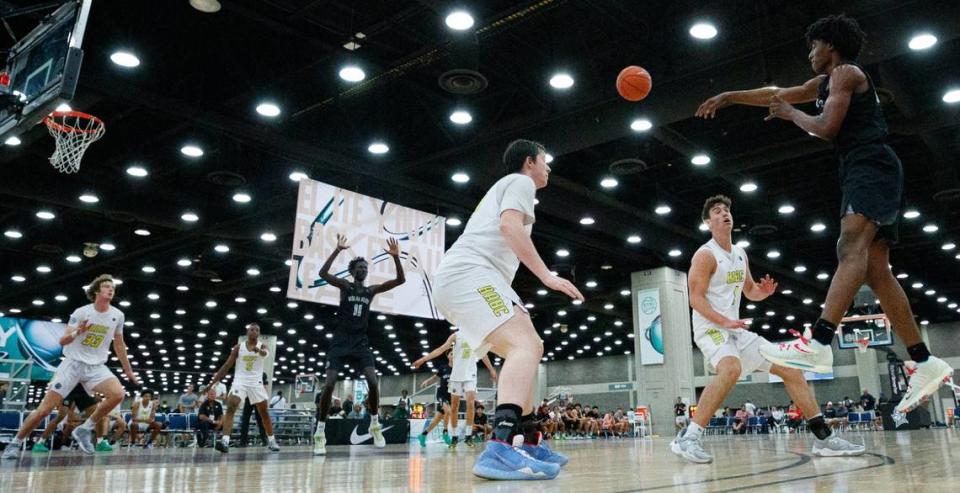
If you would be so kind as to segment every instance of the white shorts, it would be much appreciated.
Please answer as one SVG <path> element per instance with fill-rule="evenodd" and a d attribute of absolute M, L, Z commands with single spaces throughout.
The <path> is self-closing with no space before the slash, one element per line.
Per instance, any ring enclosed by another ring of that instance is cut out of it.
<path fill-rule="evenodd" d="M 694 341 L 701 350 L 709 363 L 708 371 L 715 373 L 717 364 L 725 357 L 731 356 L 740 360 L 742 376 L 757 371 L 768 372 L 773 365 L 759 353 L 760 346 L 772 344 L 755 333 L 745 330 L 732 330 L 708 326 L 694 328 Z"/>
<path fill-rule="evenodd" d="M 145 432 L 149 430 L 150 429 L 149 427 L 150 423 L 143 422 L 140 422 L 136 423 L 138 428 L 138 432 Z"/>
<path fill-rule="evenodd" d="M 434 280 L 434 290 L 435 304 L 445 319 L 459 328 L 458 337 L 463 337 L 476 354 L 485 354 L 489 347 L 483 343 L 489 334 L 514 316 L 516 309 L 526 311 L 520 298 L 498 273 L 482 267 L 478 267 L 466 272 L 451 274 L 438 272 Z"/>
<path fill-rule="evenodd" d="M 249 399 L 251 405 L 266 401 L 268 398 L 265 387 L 261 384 L 247 384 L 235 382 L 231 385 L 229 395 L 239 397 L 241 404 L 244 399 Z"/>
<path fill-rule="evenodd" d="M 96 386 L 105 381 L 112 379 L 119 381 L 115 375 L 103 364 L 92 365 L 68 358 L 62 360 L 48 386 L 48 390 L 54 391 L 62 397 L 66 396 L 80 383 L 86 392 L 92 395 Z"/>
<path fill-rule="evenodd" d="M 686 425 L 687 423 L 687 417 L 685 416 L 676 416 L 675 421 L 676 425 Z"/>
<path fill-rule="evenodd" d="M 477 380 L 470 380 L 468 381 L 449 381 L 449 391 L 451 395 L 458 395 L 462 397 L 466 397 L 467 392 L 476 392 L 477 388 Z"/>

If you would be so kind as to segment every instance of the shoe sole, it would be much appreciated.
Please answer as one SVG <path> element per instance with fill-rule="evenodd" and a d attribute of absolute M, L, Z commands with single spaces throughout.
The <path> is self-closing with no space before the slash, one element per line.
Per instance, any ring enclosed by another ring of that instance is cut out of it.
<path fill-rule="evenodd" d="M 686 454 L 679 446 L 675 441 L 670 442 L 670 448 L 673 453 L 691 462 L 699 464 L 707 464 L 712 462 L 712 459 L 702 460 L 690 455 Z"/>
<path fill-rule="evenodd" d="M 898 404 L 897 409 L 902 413 L 906 413 L 919 403 L 923 398 L 936 392 L 943 383 L 946 378 L 952 376 L 953 370 L 948 364 L 941 373 L 941 375 L 927 383 L 917 394 L 916 397 L 910 399 L 909 401 L 905 400 Z"/>
<path fill-rule="evenodd" d="M 546 472 L 542 472 L 534 474 L 529 474 L 517 471 L 508 471 L 486 467 L 485 466 L 475 465 L 472 471 L 475 476 L 485 479 L 492 480 L 550 480 L 555 478 L 559 473 L 559 469 L 557 473 L 552 475 Z"/>
<path fill-rule="evenodd" d="M 321 456 L 326 455 L 326 451 L 325 448 L 320 450 L 314 449 L 313 454 L 315 456 Z"/>
<path fill-rule="evenodd" d="M 822 366 L 812 365 L 802 362 L 781 358 L 767 352 L 762 347 L 759 351 L 763 357 L 772 363 L 780 366 L 814 372 L 815 373 L 829 373 L 833 372 L 832 366 Z"/>
<path fill-rule="evenodd" d="M 859 456 L 865 454 L 865 449 L 857 451 L 834 451 L 831 449 L 823 449 L 813 448 L 813 454 L 817 456 L 824 457 L 836 457 L 855 456 Z"/>

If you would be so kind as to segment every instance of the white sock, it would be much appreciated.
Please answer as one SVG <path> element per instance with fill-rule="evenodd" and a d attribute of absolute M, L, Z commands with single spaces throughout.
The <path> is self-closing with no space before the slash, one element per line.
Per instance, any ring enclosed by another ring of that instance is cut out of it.
<path fill-rule="evenodd" d="M 229 445 L 230 441 L 230 436 L 227 434 L 226 434 L 222 437 L 222 441 L 225 445 Z"/>
<path fill-rule="evenodd" d="M 275 442 L 275 437 L 272 435 L 268 435 L 268 442 L 271 443 Z"/>
<path fill-rule="evenodd" d="M 316 432 L 319 433 L 324 433 L 325 431 L 325 421 L 321 421 L 317 423 Z"/>
<path fill-rule="evenodd" d="M 371 414 L 370 417 L 370 429 L 372 430 L 375 425 L 379 425 L 378 418 L 379 417 L 375 414 Z"/>
<path fill-rule="evenodd" d="M 14 446 L 19 445 L 23 443 L 23 439 L 18 438 L 14 437 L 9 444 Z"/>
<path fill-rule="evenodd" d="M 88 418 L 82 423 L 81 427 L 88 430 L 92 430 L 93 429 L 95 425 L 93 421 L 89 418 Z"/>
<path fill-rule="evenodd" d="M 683 438 L 699 439 L 702 435 L 703 429 L 700 425 L 695 422 L 691 421 L 688 426 L 686 431 Z"/>
<path fill-rule="evenodd" d="M 470 437 L 468 436 L 472 436 L 473 432 L 473 428 L 471 427 L 467 427 L 465 430 L 465 436 Z"/>

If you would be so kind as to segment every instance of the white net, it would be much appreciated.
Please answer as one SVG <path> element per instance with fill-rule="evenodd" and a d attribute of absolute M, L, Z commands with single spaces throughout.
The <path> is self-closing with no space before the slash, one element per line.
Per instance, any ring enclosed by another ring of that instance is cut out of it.
<path fill-rule="evenodd" d="M 55 151 L 50 158 L 51 164 L 60 172 L 69 174 L 75 173 L 79 170 L 82 158 L 89 145 L 101 138 L 105 130 L 103 123 L 100 119 L 80 112 L 53 112 L 44 121 L 50 134 L 54 137 L 56 145 Z"/>

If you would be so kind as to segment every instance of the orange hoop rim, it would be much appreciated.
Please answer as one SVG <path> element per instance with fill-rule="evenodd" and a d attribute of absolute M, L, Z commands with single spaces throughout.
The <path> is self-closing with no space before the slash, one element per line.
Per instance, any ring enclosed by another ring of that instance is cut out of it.
<path fill-rule="evenodd" d="M 91 134 L 99 132 L 103 127 L 103 122 L 99 118 L 84 112 L 76 111 L 54 111 L 43 119 L 44 124 L 49 128 L 58 132 L 65 133 L 80 133 Z M 74 117 L 83 120 L 90 120 L 95 126 L 90 129 L 79 128 L 59 123 L 53 120 L 58 117 Z"/>

